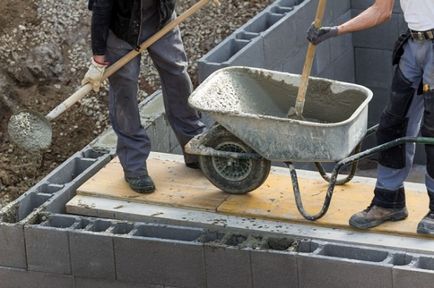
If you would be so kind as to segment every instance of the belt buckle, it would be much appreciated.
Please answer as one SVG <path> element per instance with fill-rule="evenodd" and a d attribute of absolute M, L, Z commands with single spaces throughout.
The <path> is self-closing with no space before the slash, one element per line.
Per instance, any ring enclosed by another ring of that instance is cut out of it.
<path fill-rule="evenodd" d="M 417 37 L 416 35 L 416 40 L 420 41 L 424 41 L 425 39 L 425 37 L 424 32 L 418 31 L 416 33 Z"/>
<path fill-rule="evenodd" d="M 428 38 L 428 39 L 433 40 L 434 39 L 434 35 L 433 30 L 430 30 L 426 32 L 426 34 Z"/>

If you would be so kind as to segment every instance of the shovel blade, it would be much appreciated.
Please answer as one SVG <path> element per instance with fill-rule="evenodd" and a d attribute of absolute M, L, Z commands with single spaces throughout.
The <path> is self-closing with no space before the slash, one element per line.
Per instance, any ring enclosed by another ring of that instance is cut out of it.
<path fill-rule="evenodd" d="M 23 111 L 11 116 L 8 125 L 8 133 L 12 142 L 23 149 L 30 152 L 37 152 L 46 149 L 51 145 L 52 139 L 52 131 L 50 122 L 42 115 L 35 112 L 27 111 Z"/>

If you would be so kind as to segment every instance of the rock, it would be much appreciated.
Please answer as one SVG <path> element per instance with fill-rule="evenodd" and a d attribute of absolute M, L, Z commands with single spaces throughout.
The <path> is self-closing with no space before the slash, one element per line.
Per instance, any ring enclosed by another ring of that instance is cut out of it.
<path fill-rule="evenodd" d="M 46 43 L 48 44 L 43 44 L 36 47 L 31 50 L 25 62 L 25 67 L 38 81 L 47 82 L 58 79 L 62 75 L 63 71 L 63 58 L 60 47 L 55 44 L 51 43 Z"/>

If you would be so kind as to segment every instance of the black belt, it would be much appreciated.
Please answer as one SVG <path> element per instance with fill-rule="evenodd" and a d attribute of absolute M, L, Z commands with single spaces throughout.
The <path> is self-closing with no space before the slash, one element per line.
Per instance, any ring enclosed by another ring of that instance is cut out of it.
<path fill-rule="evenodd" d="M 430 30 L 424 31 L 418 31 L 410 30 L 410 32 L 412 39 L 420 41 L 429 40 L 433 40 L 434 38 L 434 29 Z"/>

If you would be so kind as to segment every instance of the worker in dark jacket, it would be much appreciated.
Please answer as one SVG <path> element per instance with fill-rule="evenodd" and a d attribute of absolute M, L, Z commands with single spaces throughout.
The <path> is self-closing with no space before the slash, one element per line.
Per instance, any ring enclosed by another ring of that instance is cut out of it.
<path fill-rule="evenodd" d="M 107 66 L 115 62 L 153 35 L 165 24 L 176 17 L 174 10 L 176 0 L 93 0 L 91 4 L 92 14 L 92 23 L 91 27 L 93 55 L 89 69 L 82 83 L 91 83 L 95 91 L 99 91 L 102 76 Z M 140 57 L 138 56 L 109 78 L 110 87 L 109 92 L 109 115 L 112 126 L 118 137 L 117 144 L 117 154 L 124 171 L 125 179 L 132 189 L 140 193 L 149 193 L 155 191 L 155 186 L 147 170 L 146 162 L 151 149 L 151 143 L 140 121 L 137 96 L 138 88 L 138 79 L 140 71 Z M 198 113 L 188 105 L 188 97 L 192 91 L 192 84 L 187 71 L 187 59 L 178 27 L 167 34 L 148 49 L 149 54 L 159 72 L 167 118 L 176 135 L 179 142 L 182 147 L 193 137 L 202 132 L 205 128 L 204 124 L 200 121 Z M 184 155 L 186 166 L 193 168 L 198 168 L 198 162 L 196 156 L 190 155 Z"/>
<path fill-rule="evenodd" d="M 419 133 L 426 137 L 434 137 L 434 0 L 399 0 L 409 31 L 400 37 L 395 46 L 393 63 L 397 65 L 395 71 L 392 83 L 390 99 L 381 116 L 377 136 L 378 144 L 382 144 L 401 137 L 408 136 L 416 137 Z M 406 207 L 404 188 L 403 183 L 407 177 L 411 168 L 415 152 L 415 144 L 406 144 L 392 148 L 380 153 L 377 181 L 373 200 L 368 208 L 352 216 L 349 222 L 352 226 L 361 229 L 365 229 L 377 226 L 386 221 L 396 221 L 405 219 L 408 214 Z M 308 38 L 313 44 L 318 44 L 327 39 L 335 36 L 362 30 L 378 25 L 390 19 L 394 4 L 394 0 L 376 0 L 374 4 L 354 18 L 343 24 L 333 27 L 322 27 L 317 29 L 312 26 L 308 33 Z M 430 201 L 428 214 L 422 219 L 417 228 L 418 233 L 430 234 L 434 235 L 434 145 L 425 145 L 427 159 L 426 186 Z"/>

